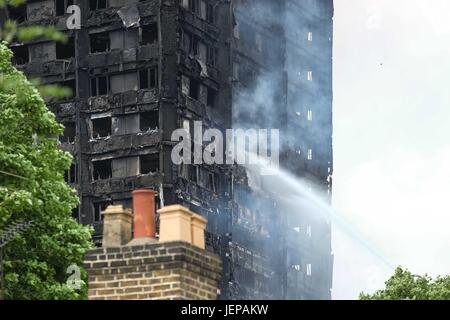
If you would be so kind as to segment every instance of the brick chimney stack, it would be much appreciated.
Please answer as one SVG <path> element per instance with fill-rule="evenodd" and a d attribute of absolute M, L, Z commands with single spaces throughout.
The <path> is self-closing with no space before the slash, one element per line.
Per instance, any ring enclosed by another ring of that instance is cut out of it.
<path fill-rule="evenodd" d="M 222 270 L 221 262 L 218 256 L 206 250 L 204 233 L 207 222 L 204 218 L 179 205 L 175 205 L 162 208 L 158 212 L 160 216 L 160 241 L 155 240 L 155 192 L 151 190 L 139 190 L 133 192 L 134 218 L 134 232 L 137 237 L 130 242 L 132 213 L 130 209 L 125 209 L 121 206 L 110 206 L 103 212 L 104 218 L 104 233 L 103 248 L 94 249 L 89 251 L 86 256 L 84 265 L 88 274 L 89 299 L 95 300 L 162 299 L 190 299 L 194 300 L 217 299 L 218 285 Z"/>

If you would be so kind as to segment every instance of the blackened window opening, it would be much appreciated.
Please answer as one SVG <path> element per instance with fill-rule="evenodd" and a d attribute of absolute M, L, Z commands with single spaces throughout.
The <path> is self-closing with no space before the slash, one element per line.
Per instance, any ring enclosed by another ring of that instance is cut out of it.
<path fill-rule="evenodd" d="M 139 71 L 140 90 L 141 89 L 153 89 L 158 87 L 158 70 L 155 66 L 155 68 L 152 68 L 144 70 Z"/>
<path fill-rule="evenodd" d="M 72 0 L 57 0 L 55 1 L 56 9 L 56 15 L 59 16 L 65 15 L 68 7 L 74 4 L 74 1 Z"/>
<path fill-rule="evenodd" d="M 75 141 L 76 133 L 76 126 L 75 122 L 65 122 L 67 123 L 63 123 L 64 127 L 64 132 L 63 136 L 60 137 L 60 142 L 63 143 L 72 143 Z"/>
<path fill-rule="evenodd" d="M 108 77 L 104 76 L 93 78 L 91 80 L 91 96 L 105 95 L 108 94 L 109 89 L 108 86 Z"/>
<path fill-rule="evenodd" d="M 219 181 L 218 177 L 215 173 L 209 172 L 208 174 L 207 189 L 208 189 L 216 193 L 219 191 Z"/>
<path fill-rule="evenodd" d="M 148 155 L 140 156 L 140 173 L 142 174 L 146 174 L 159 172 L 159 154 L 152 154 Z"/>
<path fill-rule="evenodd" d="M 150 25 L 145 25 L 140 28 L 140 44 L 143 45 L 149 44 L 153 44 L 158 42 L 158 29 L 157 24 L 148 24 Z"/>
<path fill-rule="evenodd" d="M 65 43 L 56 42 L 56 58 L 59 59 L 70 59 L 75 57 L 75 48 L 74 37 L 69 37 L 67 42 Z"/>
<path fill-rule="evenodd" d="M 103 220 L 103 215 L 100 213 L 104 211 L 105 211 L 108 206 L 112 204 L 112 202 L 110 201 L 103 201 L 105 202 L 94 203 L 94 222 L 99 222 Z"/>
<path fill-rule="evenodd" d="M 8 15 L 10 20 L 13 20 L 17 22 L 18 23 L 25 22 L 27 19 L 27 8 L 26 4 L 23 4 L 19 6 L 8 6 Z"/>
<path fill-rule="evenodd" d="M 12 64 L 15 65 L 23 65 L 29 63 L 29 53 L 28 46 L 26 45 L 21 45 L 17 46 L 10 47 L 13 52 Z"/>
<path fill-rule="evenodd" d="M 213 89 L 209 88 L 207 90 L 207 105 L 211 107 L 214 107 L 216 103 L 217 96 L 217 92 Z"/>
<path fill-rule="evenodd" d="M 112 121 L 111 117 L 104 117 L 106 118 L 102 118 L 92 119 L 92 137 L 95 139 L 111 136 L 112 128 Z"/>
<path fill-rule="evenodd" d="M 207 10 L 207 21 L 211 23 L 215 23 L 216 19 L 216 12 L 214 4 L 208 3 Z"/>
<path fill-rule="evenodd" d="M 89 3 L 89 7 L 91 11 L 102 9 L 104 9 L 108 7 L 108 0 L 90 0 Z"/>
<path fill-rule="evenodd" d="M 198 6 L 199 6 L 198 4 L 198 0 L 189 0 L 189 7 L 190 11 L 195 12 L 193 13 L 197 12 Z"/>
<path fill-rule="evenodd" d="M 194 99 L 197 100 L 198 100 L 199 96 L 200 84 L 199 82 L 193 79 L 190 80 L 189 96 Z"/>
<path fill-rule="evenodd" d="M 72 211 L 72 215 L 73 219 L 76 219 L 74 220 L 79 221 L 79 207 L 75 207 L 77 208 L 73 208 Z"/>
<path fill-rule="evenodd" d="M 140 115 L 140 128 L 141 132 L 148 132 L 146 131 L 157 129 L 159 126 L 159 114 L 158 110 L 154 110 L 152 111 L 141 112 Z"/>
<path fill-rule="evenodd" d="M 72 99 L 76 96 L 76 83 L 75 79 L 71 79 L 73 80 L 67 80 L 63 82 L 60 83 L 61 86 L 65 88 L 70 90 L 69 94 L 63 99 L 69 100 Z"/>
<path fill-rule="evenodd" d="M 110 40 L 109 33 L 107 32 L 103 32 L 101 33 L 91 34 L 90 37 L 90 51 L 91 53 L 95 53 L 108 52 L 110 49 Z"/>
<path fill-rule="evenodd" d="M 111 161 L 109 158 L 108 160 L 94 161 L 93 164 L 93 181 L 109 179 L 112 177 L 112 168 Z"/>
<path fill-rule="evenodd" d="M 76 184 L 78 179 L 77 178 L 77 167 L 75 163 L 72 163 L 70 169 L 66 171 L 64 175 L 65 179 L 66 182 L 70 184 Z"/>
<path fill-rule="evenodd" d="M 208 46 L 208 50 L 207 63 L 213 66 L 217 65 L 216 64 L 216 61 L 218 52 L 217 48 L 216 48 L 212 46 Z"/>
<path fill-rule="evenodd" d="M 195 183 L 197 184 L 199 183 L 199 179 L 200 173 L 199 175 L 200 168 L 197 166 L 190 166 L 190 180 Z"/>

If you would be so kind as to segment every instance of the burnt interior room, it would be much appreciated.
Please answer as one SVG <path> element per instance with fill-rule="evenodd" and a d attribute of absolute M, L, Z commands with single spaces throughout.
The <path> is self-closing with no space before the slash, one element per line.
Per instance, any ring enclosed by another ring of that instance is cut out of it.
<path fill-rule="evenodd" d="M 66 43 L 57 42 L 56 45 L 56 59 L 62 59 L 60 60 L 66 59 L 70 59 L 75 57 L 75 42 L 74 37 L 68 37 L 68 39 Z"/>
<path fill-rule="evenodd" d="M 95 118 L 91 120 L 92 124 L 92 137 L 93 139 L 104 138 L 112 135 L 112 118 L 110 117 L 103 117 L 101 118 Z"/>
<path fill-rule="evenodd" d="M 108 160 L 103 160 L 93 161 L 93 180 L 95 181 L 99 180 L 103 180 L 112 178 L 112 160 L 110 159 L 106 159 Z"/>
<path fill-rule="evenodd" d="M 64 126 L 64 132 L 62 136 L 60 136 L 60 142 L 63 143 L 71 143 L 75 142 L 76 134 L 76 123 L 72 121 L 68 122 L 64 122 L 62 123 Z"/>
<path fill-rule="evenodd" d="M 26 64 L 30 62 L 29 51 L 29 50 L 27 45 L 19 45 L 15 46 L 12 46 L 11 49 L 12 50 L 14 55 L 13 58 L 12 63 L 15 65 L 22 65 Z"/>

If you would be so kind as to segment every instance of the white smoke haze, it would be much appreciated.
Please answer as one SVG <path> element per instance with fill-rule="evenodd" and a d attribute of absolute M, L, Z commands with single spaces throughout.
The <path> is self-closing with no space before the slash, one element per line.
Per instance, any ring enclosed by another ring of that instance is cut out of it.
<path fill-rule="evenodd" d="M 448 274 L 450 269 L 450 203 L 447 198 L 450 187 L 450 125 L 450 91 L 446 87 L 450 80 L 450 45 L 447 38 L 450 33 L 449 2 L 442 0 L 335 0 L 333 72 L 334 92 L 334 140 L 333 209 L 328 210 L 328 215 L 321 213 L 326 205 L 314 201 L 299 190 L 308 189 L 306 182 L 288 178 L 292 190 L 283 187 L 286 203 L 290 201 L 293 206 L 310 204 L 311 211 L 333 222 L 333 244 L 334 264 L 333 299 L 357 299 L 361 292 L 372 293 L 381 287 L 398 264 L 417 274 L 442 275 Z M 261 111 L 270 122 L 272 112 L 277 112 L 274 80 L 269 73 L 259 77 L 257 86 L 245 92 L 235 104 L 256 112 Z M 264 192 L 287 183 L 287 175 L 281 174 L 269 177 L 250 175 L 250 183 L 254 190 Z M 289 144 L 290 139 L 302 139 L 294 132 L 282 137 L 281 144 Z M 286 20 L 287 27 L 295 19 L 288 16 Z M 304 68 L 299 61 L 299 71 Z M 317 126 L 317 135 L 322 128 Z M 274 15 L 268 15 L 270 22 Z"/>
<path fill-rule="evenodd" d="M 450 45 L 447 38 L 450 31 L 449 2 L 444 0 L 335 0 L 334 62 L 334 154 L 333 207 L 357 228 L 359 233 L 380 249 L 391 264 L 404 266 L 417 274 L 427 273 L 433 276 L 450 274 L 450 204 L 448 197 L 450 186 L 450 125 L 450 91 L 446 88 L 450 80 Z M 392 271 L 335 227 L 333 237 L 333 248 L 335 256 L 333 299 L 355 299 L 361 291 L 370 292 L 381 288 Z"/>
<path fill-rule="evenodd" d="M 280 129 L 280 151 L 292 150 L 295 145 L 298 161 L 305 161 L 307 157 L 307 142 L 298 126 L 287 125 L 286 121 L 307 122 L 307 105 L 314 109 L 316 121 L 308 126 L 308 133 L 321 140 L 316 143 L 323 146 L 323 150 L 315 149 L 315 156 L 326 158 L 324 166 L 325 176 L 327 167 L 329 140 L 331 133 L 329 128 L 330 118 L 329 101 L 330 97 L 321 81 L 328 82 L 330 63 L 322 65 L 316 61 L 304 61 L 298 58 L 303 55 L 297 51 L 297 44 L 289 44 L 285 50 L 285 34 L 276 31 L 284 29 L 289 40 L 307 44 L 308 23 L 292 14 L 289 9 L 277 11 L 277 6 L 284 4 L 270 0 L 248 2 L 253 8 L 245 8 L 259 24 L 274 32 L 267 32 L 266 36 L 272 37 L 263 50 L 258 50 L 264 54 L 264 63 L 255 75 L 252 70 L 245 68 L 245 61 L 240 61 L 240 88 L 233 93 L 233 110 L 234 128 L 253 128 Z M 331 240 L 328 232 L 318 233 L 319 226 L 330 227 L 325 223 L 331 220 L 331 208 L 316 195 L 310 197 L 308 189 L 312 186 L 310 181 L 300 181 L 282 170 L 263 164 L 259 166 L 247 166 L 249 184 L 255 194 L 249 194 L 247 201 L 251 208 L 255 195 L 265 199 L 269 193 L 275 206 L 288 216 L 285 220 L 300 221 L 306 235 L 308 226 L 312 233 L 313 250 L 317 250 L 316 256 L 324 257 L 322 268 L 328 270 L 328 265 L 324 266 L 331 259 L 329 247 Z M 256 38 L 251 26 L 238 20 L 240 38 L 245 42 Z M 321 8 L 313 4 L 314 0 L 303 0 L 301 4 L 306 11 L 304 15 L 319 16 Z M 271 246 L 265 246 L 262 254 L 270 259 L 276 259 L 282 249 L 275 243 Z M 289 96 L 286 95 L 286 76 L 297 85 L 308 85 L 308 90 L 289 90 Z M 323 57 L 322 46 L 308 46 L 308 51 L 311 57 Z M 269 206 L 261 209 L 260 213 L 270 220 L 274 208 Z M 292 255 L 292 261 L 305 268 L 302 258 Z M 308 72 L 313 72 L 313 77 L 316 81 L 308 81 Z M 281 220 L 271 228 L 283 228 Z M 245 79 L 254 80 L 254 85 L 247 85 Z M 322 296 L 328 296 L 328 287 Z M 281 229 L 278 233 L 283 234 L 287 230 Z M 278 283 L 272 292 L 277 293 Z M 270 174 L 261 176 L 261 171 Z M 239 19 L 239 9 L 235 14 Z M 326 183 L 320 187 L 326 189 Z M 326 78 L 321 80 L 321 75 Z M 324 276 L 328 276 L 324 270 Z"/>

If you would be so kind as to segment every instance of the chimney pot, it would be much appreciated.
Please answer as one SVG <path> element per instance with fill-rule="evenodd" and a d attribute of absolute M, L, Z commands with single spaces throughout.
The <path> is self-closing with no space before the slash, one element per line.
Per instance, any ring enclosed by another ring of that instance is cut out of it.
<path fill-rule="evenodd" d="M 159 242 L 182 241 L 192 243 L 192 239 L 191 222 L 192 212 L 188 209 L 180 205 L 171 205 L 158 210 L 159 215 L 160 227 L 160 233 Z"/>
<path fill-rule="evenodd" d="M 202 249 L 205 249 L 205 236 L 204 236 L 207 220 L 199 214 L 194 213 L 185 207 L 180 205 L 171 205 L 158 210 L 160 221 L 160 242 L 180 241 L 184 241 L 189 243 Z"/>
<path fill-rule="evenodd" d="M 156 238 L 156 229 L 155 224 L 156 216 L 155 212 L 156 210 L 155 197 L 156 193 L 154 190 L 146 189 L 140 189 L 132 192 L 133 200 L 134 233 L 134 239 L 143 238 Z"/>
<path fill-rule="evenodd" d="M 103 236 L 102 247 L 111 247 L 120 246 L 125 244 L 130 241 L 131 237 L 132 225 L 132 213 L 130 209 L 126 209 L 121 205 L 110 205 L 102 212 L 103 218 Z"/>

